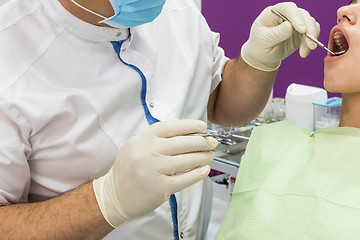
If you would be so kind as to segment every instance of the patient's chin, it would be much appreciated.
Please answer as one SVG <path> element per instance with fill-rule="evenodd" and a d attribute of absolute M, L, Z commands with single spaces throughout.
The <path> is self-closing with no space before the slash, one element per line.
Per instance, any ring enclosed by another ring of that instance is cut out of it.
<path fill-rule="evenodd" d="M 344 91 L 349 87 L 345 85 L 348 85 L 344 82 L 344 78 L 339 77 L 339 76 L 334 70 L 336 69 L 330 69 L 330 70 L 325 68 L 324 80 L 323 85 L 326 90 L 331 93 L 342 93 L 342 91 Z"/>
<path fill-rule="evenodd" d="M 342 91 L 344 91 L 342 84 L 338 82 L 334 81 L 330 81 L 325 79 L 324 82 L 324 87 L 328 92 L 333 93 L 342 93 Z"/>
<path fill-rule="evenodd" d="M 337 81 L 337 82 L 324 81 L 324 87 L 327 91 L 331 93 L 350 94 L 360 94 L 360 82 L 358 86 L 354 84 L 351 85 L 346 83 Z"/>

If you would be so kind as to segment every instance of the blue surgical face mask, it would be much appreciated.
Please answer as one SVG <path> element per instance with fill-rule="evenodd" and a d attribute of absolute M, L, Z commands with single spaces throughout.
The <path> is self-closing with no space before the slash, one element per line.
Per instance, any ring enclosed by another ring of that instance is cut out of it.
<path fill-rule="evenodd" d="M 104 23 L 117 28 L 125 28 L 138 26 L 147 23 L 152 22 L 161 12 L 166 0 L 109 0 L 114 10 L 115 14 L 111 17 L 108 18 L 101 15 L 84 7 L 73 0 L 71 0 L 74 4 L 83 9 L 95 15 L 104 19 L 98 23 Z"/>

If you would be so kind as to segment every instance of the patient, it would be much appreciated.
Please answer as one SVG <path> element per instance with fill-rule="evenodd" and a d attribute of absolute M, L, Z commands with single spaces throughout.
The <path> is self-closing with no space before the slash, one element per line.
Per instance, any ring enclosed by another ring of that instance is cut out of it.
<path fill-rule="evenodd" d="M 329 46 L 333 53 L 343 49 L 348 50 L 344 55 L 333 57 L 328 55 L 325 59 L 325 73 L 324 86 L 330 92 L 341 92 L 343 99 L 343 104 L 340 121 L 340 127 L 315 130 L 315 134 L 299 129 L 292 121 L 284 121 L 256 128 L 252 135 L 240 167 L 231 203 L 224 221 L 216 237 L 220 240 L 310 240 L 360 240 L 360 234 L 360 65 L 360 3 L 354 1 L 338 10 L 338 25 L 331 30 Z"/>

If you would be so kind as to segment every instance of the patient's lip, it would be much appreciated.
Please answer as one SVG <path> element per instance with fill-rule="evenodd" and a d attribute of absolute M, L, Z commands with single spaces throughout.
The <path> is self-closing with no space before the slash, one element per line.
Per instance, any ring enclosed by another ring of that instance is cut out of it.
<path fill-rule="evenodd" d="M 330 62 L 334 62 L 339 60 L 345 56 L 345 54 L 343 55 L 337 56 L 327 55 L 324 59 L 324 61 L 325 63 Z"/>

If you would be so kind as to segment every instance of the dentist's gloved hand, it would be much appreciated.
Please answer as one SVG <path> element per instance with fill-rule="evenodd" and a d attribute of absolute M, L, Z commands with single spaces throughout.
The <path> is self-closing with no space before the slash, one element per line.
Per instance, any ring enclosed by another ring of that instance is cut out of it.
<path fill-rule="evenodd" d="M 206 128 L 206 123 L 198 120 L 172 120 L 164 122 L 160 122 L 153 125 L 131 138 L 120 147 L 117 157 L 112 167 L 108 173 L 102 177 L 93 181 L 93 186 L 97 201 L 103 215 L 110 225 L 117 227 L 127 220 L 139 216 L 149 213 L 168 200 L 169 196 L 203 179 L 208 175 L 210 168 L 207 164 L 213 160 L 214 155 L 212 151 L 218 144 L 217 140 L 211 137 L 205 137 L 188 134 L 203 132 Z"/>
<path fill-rule="evenodd" d="M 264 71 L 273 71 L 279 68 L 281 61 L 290 55 L 300 47 L 300 56 L 304 58 L 308 56 L 311 50 L 315 49 L 317 45 L 303 34 L 306 32 L 317 39 L 320 32 L 320 26 L 310 14 L 305 10 L 297 7 L 295 3 L 289 2 L 284 2 L 266 8 L 257 18 L 252 25 L 248 41 L 242 46 L 241 55 L 244 61 L 254 68 Z M 273 8 L 289 19 L 289 21 L 283 22 L 283 20 L 270 11 Z"/>

